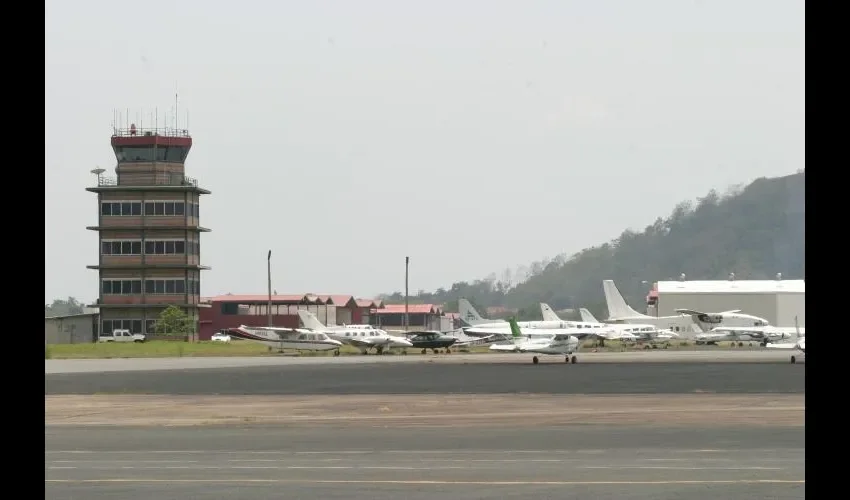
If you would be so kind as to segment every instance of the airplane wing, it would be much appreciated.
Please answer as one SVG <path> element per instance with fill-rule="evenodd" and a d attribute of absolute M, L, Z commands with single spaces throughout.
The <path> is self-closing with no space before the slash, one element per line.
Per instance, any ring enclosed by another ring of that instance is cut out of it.
<path fill-rule="evenodd" d="M 554 335 L 552 340 L 557 341 L 562 341 L 566 340 L 570 337 L 574 337 L 580 340 L 584 340 L 593 337 L 598 337 L 601 332 L 597 331 L 596 332 L 590 331 L 578 333 L 579 332 L 569 333 L 557 333 Z"/>
<path fill-rule="evenodd" d="M 739 309 L 736 310 L 731 310 L 723 311 L 719 314 L 726 314 L 724 313 L 733 314 L 740 313 L 743 311 Z"/>
<path fill-rule="evenodd" d="M 520 350 L 520 346 L 516 344 L 493 344 L 488 348 L 492 351 L 509 352 L 515 352 Z"/>
<path fill-rule="evenodd" d="M 675 312 L 682 314 L 693 315 L 703 315 L 708 314 L 703 312 L 689 309 L 683 309 L 679 308 L 681 309 L 675 309 Z"/>
<path fill-rule="evenodd" d="M 711 329 L 710 332 L 717 333 L 726 333 L 745 334 L 759 336 L 765 336 L 772 333 L 782 333 L 778 331 L 772 332 L 768 329 L 761 327 L 741 327 L 728 326 L 724 327 L 716 327 Z"/>
<path fill-rule="evenodd" d="M 362 347 L 371 346 L 371 344 L 364 339 L 368 338 L 369 337 L 364 337 L 363 339 L 355 337 L 347 337 L 349 338 L 345 338 L 345 340 L 355 347 Z"/>
<path fill-rule="evenodd" d="M 468 338 L 462 339 L 458 337 L 453 337 L 459 339 L 453 345 L 458 347 L 469 346 L 486 345 L 491 344 L 498 341 L 506 340 L 506 337 L 501 335 L 492 335 L 494 336 L 475 338 Z"/>
<path fill-rule="evenodd" d="M 798 344 L 794 343 L 769 343 L 765 346 L 768 348 L 779 349 L 796 349 Z"/>

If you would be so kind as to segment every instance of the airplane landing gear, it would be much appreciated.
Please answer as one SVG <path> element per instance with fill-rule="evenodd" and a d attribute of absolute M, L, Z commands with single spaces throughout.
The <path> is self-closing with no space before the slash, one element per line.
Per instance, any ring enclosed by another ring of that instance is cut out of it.
<path fill-rule="evenodd" d="M 382 355 L 384 350 L 383 346 L 377 346 L 376 349 L 376 354 L 378 355 Z"/>
<path fill-rule="evenodd" d="M 333 356 L 338 356 L 340 355 L 340 351 L 339 350 L 335 350 L 333 354 Z"/>
<path fill-rule="evenodd" d="M 539 358 L 536 356 L 535 355 L 532 359 L 533 364 L 538 364 L 539 362 Z"/>
<path fill-rule="evenodd" d="M 421 352 L 421 354 L 425 354 L 427 353 L 427 349 L 422 349 Z"/>
<path fill-rule="evenodd" d="M 573 364 L 577 363 L 577 356 L 573 355 L 570 359 L 571 363 Z"/>
<path fill-rule="evenodd" d="M 796 362 L 796 356 L 792 355 L 790 359 L 790 362 L 793 364 L 797 363 Z"/>

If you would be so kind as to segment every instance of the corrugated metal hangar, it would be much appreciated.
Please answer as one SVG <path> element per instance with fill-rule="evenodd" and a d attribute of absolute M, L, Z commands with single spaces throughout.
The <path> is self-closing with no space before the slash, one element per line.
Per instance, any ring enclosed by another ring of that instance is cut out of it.
<path fill-rule="evenodd" d="M 709 312 L 718 312 L 739 309 L 743 312 L 765 318 L 774 326 L 793 327 L 797 316 L 800 328 L 805 326 L 805 280 L 736 280 L 735 279 L 710 281 L 658 281 L 654 295 L 657 299 L 656 308 L 658 316 L 675 315 L 675 309 L 683 308 Z"/>

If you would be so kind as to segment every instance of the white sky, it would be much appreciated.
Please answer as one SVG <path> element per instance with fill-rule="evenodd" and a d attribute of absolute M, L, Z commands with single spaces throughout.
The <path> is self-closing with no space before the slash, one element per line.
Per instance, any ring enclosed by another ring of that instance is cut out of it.
<path fill-rule="evenodd" d="M 96 195 L 83 190 L 96 180 L 89 171 L 99 165 L 114 175 L 115 159 L 109 144 L 114 108 L 172 115 L 176 87 L 195 142 L 185 172 L 214 194 L 202 198 L 202 224 L 213 231 L 202 236 L 202 262 L 214 268 L 202 274 L 202 295 L 265 292 L 266 251 L 273 250 L 273 287 L 281 293 L 351 293 L 362 297 L 403 289 L 404 255 L 411 255 L 411 291 L 435 288 L 602 243 L 628 227 L 640 229 L 682 201 L 760 177 L 786 175 L 804 167 L 805 57 L 804 2 L 787 0 L 583 0 L 280 1 L 80 2 L 46 1 L 46 154 L 45 301 L 72 295 L 89 302 L 98 296 L 97 272 L 84 267 L 97 262 L 97 235 L 84 227 L 97 223 Z"/>

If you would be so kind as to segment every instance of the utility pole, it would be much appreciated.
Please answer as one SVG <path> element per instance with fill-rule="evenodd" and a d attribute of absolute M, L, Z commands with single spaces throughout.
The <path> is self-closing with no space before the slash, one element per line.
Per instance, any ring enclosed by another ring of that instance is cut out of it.
<path fill-rule="evenodd" d="M 408 330 L 409 322 L 409 314 L 408 316 L 409 302 L 408 286 L 409 280 L 409 263 L 410 259 L 408 255 L 405 258 L 405 305 L 404 324 L 404 328 L 406 332 Z"/>
<path fill-rule="evenodd" d="M 268 290 L 268 303 L 267 307 L 268 319 L 268 325 L 269 327 L 273 326 L 272 313 L 272 297 L 271 274 L 270 262 L 271 256 L 271 250 L 269 250 L 267 257 L 267 268 Z"/>

